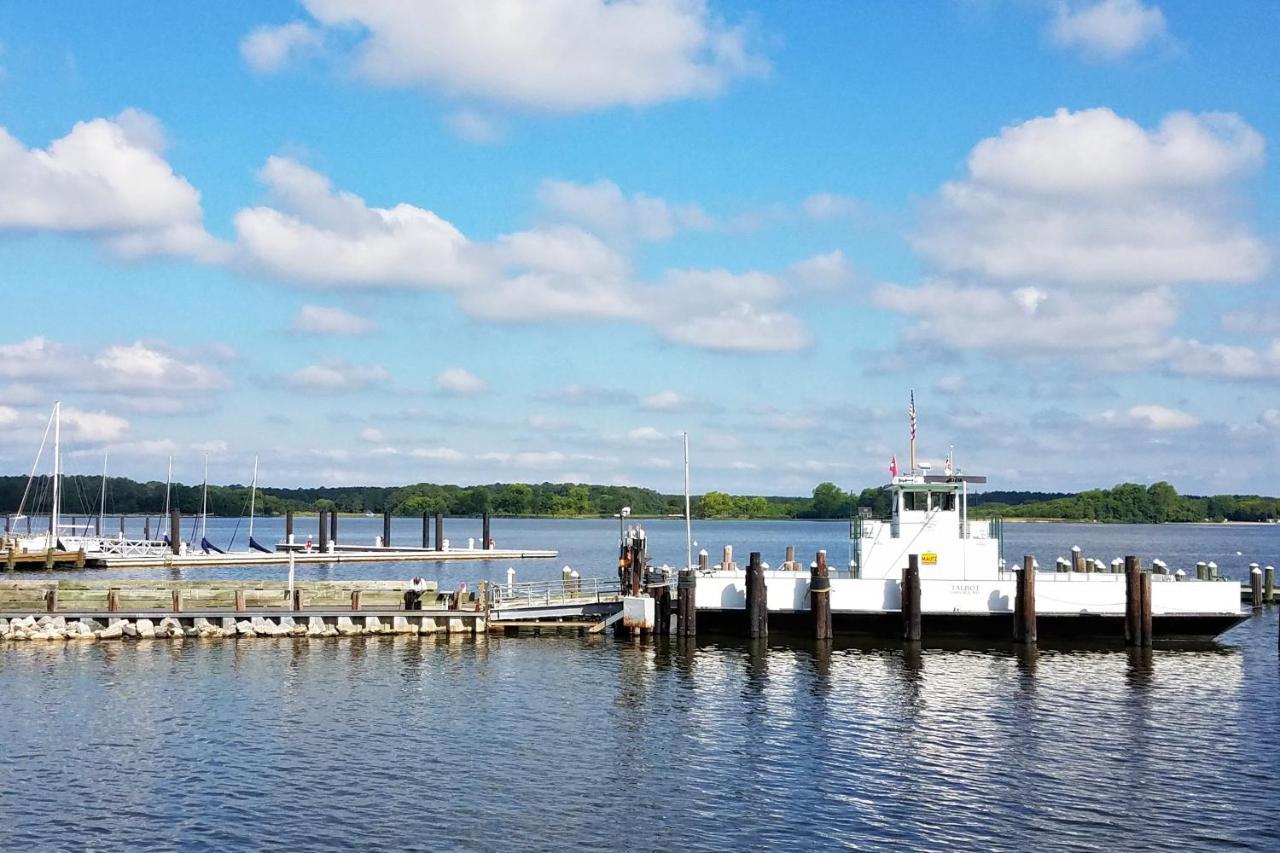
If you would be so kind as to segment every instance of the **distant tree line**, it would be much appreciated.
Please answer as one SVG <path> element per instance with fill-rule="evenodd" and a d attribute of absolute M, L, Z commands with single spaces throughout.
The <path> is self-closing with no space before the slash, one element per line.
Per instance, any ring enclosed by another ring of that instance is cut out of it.
<path fill-rule="evenodd" d="M 438 513 L 461 516 L 489 512 L 499 516 L 608 517 L 629 506 L 634 516 L 683 516 L 684 498 L 638 487 L 555 483 L 499 483 L 466 487 L 421 483 L 398 487 L 258 488 L 255 511 L 262 516 L 323 510 L 362 514 L 368 512 L 413 516 Z M 1280 518 L 1280 499 L 1255 496 L 1221 495 L 1210 497 L 1181 496 L 1167 481 L 1148 486 L 1122 484 L 1107 490 L 1091 490 L 1076 494 L 1035 492 L 994 492 L 970 495 L 971 514 L 980 517 L 1007 516 L 1114 522 L 1259 521 Z M 713 491 L 691 499 L 691 512 L 695 518 L 810 519 L 847 519 L 863 511 L 880 518 L 889 514 L 891 499 L 888 489 L 870 488 L 848 493 L 829 481 L 815 487 L 810 497 L 750 496 Z M 160 514 L 164 506 L 165 484 L 110 476 L 106 481 L 107 514 Z M 103 483 L 101 476 L 66 476 L 63 482 L 63 512 L 71 516 L 97 514 Z M 213 516 L 236 517 L 248 514 L 250 487 L 237 484 L 208 487 L 208 512 Z M 0 476 L 0 513 L 15 514 L 28 480 L 25 476 Z M 187 516 L 201 512 L 202 487 L 175 483 L 171 488 L 171 505 Z M 49 511 L 49 477 L 39 477 L 32 483 L 27 512 L 40 515 Z"/>

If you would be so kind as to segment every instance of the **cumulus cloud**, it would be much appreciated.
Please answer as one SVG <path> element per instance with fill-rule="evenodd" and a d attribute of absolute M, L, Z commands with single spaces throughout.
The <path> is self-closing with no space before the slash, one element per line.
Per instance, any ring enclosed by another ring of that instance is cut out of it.
<path fill-rule="evenodd" d="M 453 448 L 445 447 L 436 447 L 432 448 L 415 448 L 408 454 L 414 458 L 447 463 L 456 463 L 464 461 L 467 457 L 464 453 Z"/>
<path fill-rule="evenodd" d="M 93 443 L 112 442 L 122 437 L 129 429 L 128 420 L 104 411 L 85 411 L 72 407 L 64 406 L 61 411 L 61 419 L 64 438 L 80 442 Z"/>
<path fill-rule="evenodd" d="M 284 376 L 288 385 L 298 390 L 323 393 L 333 393 L 360 390 L 385 383 L 388 378 L 387 372 L 381 365 L 375 364 L 365 366 L 355 365 L 341 359 L 331 359 L 303 367 Z"/>
<path fill-rule="evenodd" d="M 1180 375 L 1242 380 L 1273 379 L 1280 378 L 1280 338 L 1276 338 L 1268 347 L 1261 349 L 1238 345 L 1202 343 L 1198 341 L 1175 339 L 1168 345 L 1167 366 L 1171 372 Z"/>
<path fill-rule="evenodd" d="M 1172 431 L 1189 429 L 1200 424 L 1200 419 L 1186 412 L 1156 404 L 1134 405 L 1126 410 L 1108 410 L 1101 413 L 1094 419 L 1098 422 L 1109 426 L 1128 427 L 1135 427 L 1151 431 Z"/>
<path fill-rule="evenodd" d="M 162 349 L 139 341 L 129 345 L 116 345 L 107 347 L 94 358 L 93 364 L 100 369 L 100 375 L 106 386 L 122 391 L 199 391 L 226 387 L 229 383 L 224 375 L 214 367 L 190 361 L 185 361 Z"/>
<path fill-rule="evenodd" d="M 862 203 L 853 197 L 831 193 L 823 192 L 813 194 L 805 198 L 801 204 L 801 210 L 807 218 L 816 221 L 828 221 L 853 217 L 859 214 L 862 209 Z"/>
<path fill-rule="evenodd" d="M 614 182 L 603 179 L 590 184 L 548 179 L 538 187 L 538 200 L 545 211 L 552 215 L 581 225 L 598 234 L 620 240 L 660 241 L 669 239 L 682 229 L 704 230 L 714 226 L 714 220 L 696 204 L 674 205 L 661 198 L 639 193 L 627 195 Z"/>
<path fill-rule="evenodd" d="M 298 332 L 329 335 L 348 336 L 367 335 L 376 330 L 376 324 L 370 319 L 353 314 L 342 309 L 312 305 L 303 305 L 293 317 L 292 328 Z"/>
<path fill-rule="evenodd" d="M 768 63 L 753 52 L 745 29 L 726 24 L 710 12 L 706 0 L 632 0 L 623 4 L 601 0 L 551 0 L 532 4 L 513 0 L 474 0 L 461 4 L 445 0 L 425 0 L 415 3 L 371 3 L 364 0 L 303 0 L 304 7 L 322 29 L 356 37 L 349 58 L 358 76 L 375 85 L 420 87 L 452 96 L 526 108 L 569 112 L 599 109 L 622 105 L 643 106 L 675 99 L 718 95 L 734 78 L 767 72 Z M 260 41 L 245 59 L 265 71 L 283 64 L 282 27 L 255 32 Z"/>
<path fill-rule="evenodd" d="M 1062 48 L 1077 50 L 1087 58 L 1106 61 L 1117 61 L 1133 55 L 1144 48 L 1168 38 L 1167 21 L 1158 6 L 1145 4 L 1140 0 L 1058 0 L 1047 31 L 1052 42 Z"/>
<path fill-rule="evenodd" d="M 306 54 L 318 52 L 323 45 L 324 37 L 320 30 L 303 22 L 297 21 L 283 25 L 259 27 L 244 37 L 240 44 L 241 55 L 247 65 L 253 70 L 260 73 L 276 72 L 297 58 Z"/>
<path fill-rule="evenodd" d="M 215 366 L 205 363 L 162 343 L 137 341 L 131 344 L 109 345 L 90 356 L 75 347 L 37 336 L 16 343 L 0 345 L 0 377 L 22 381 L 41 382 L 55 381 L 63 387 L 96 392 L 116 392 L 142 395 L 156 393 L 190 393 L 226 388 L 230 383 L 225 374 Z"/>
<path fill-rule="evenodd" d="M 435 382 L 437 389 L 443 393 L 460 396 L 482 394 L 488 390 L 488 383 L 484 380 L 470 371 L 460 367 L 453 367 L 441 371 L 437 376 Z"/>
<path fill-rule="evenodd" d="M 479 144 L 489 144 L 499 141 L 505 133 L 506 128 L 500 120 L 473 109 L 461 109 L 450 113 L 445 119 L 445 124 L 449 131 L 462 140 Z"/>
<path fill-rule="evenodd" d="M 672 411 L 682 409 L 691 405 L 692 401 L 688 396 L 672 390 L 664 390 L 646 397 L 640 402 L 643 408 L 656 411 Z"/>
<path fill-rule="evenodd" d="M 1280 301 L 1269 301 L 1244 309 L 1231 311 L 1223 315 L 1221 322 L 1222 330 L 1228 334 L 1280 336 Z"/>
<path fill-rule="evenodd" d="M 155 255 L 186 257 L 212 263 L 226 258 L 226 248 L 204 230 L 199 192 L 187 181 L 176 174 L 163 156 L 164 134 L 157 120 L 131 108 L 111 119 L 103 118 L 77 123 L 70 132 L 43 149 L 29 149 L 0 127 L 0 230 L 42 231 L 92 236 L 120 257 L 137 258 Z"/>
<path fill-rule="evenodd" d="M 360 438 L 364 441 L 371 443 L 380 443 L 384 441 L 384 435 L 382 431 L 373 427 L 367 427 L 360 431 Z"/>
<path fill-rule="evenodd" d="M 563 387 L 539 393 L 534 398 L 540 401 L 572 406 L 625 406 L 635 402 L 635 395 L 623 389 L 573 383 Z"/>
<path fill-rule="evenodd" d="M 468 257 L 468 241 L 458 229 L 431 211 L 403 203 L 391 208 L 370 207 L 356 194 L 334 190 L 328 178 L 288 157 L 272 156 L 257 176 L 267 187 L 274 206 L 262 206 L 241 210 L 233 217 L 238 242 L 248 262 L 267 273 L 288 280 L 326 286 L 369 287 L 454 287 L 476 278 L 477 270 Z"/>
<path fill-rule="evenodd" d="M 1234 215 L 1232 191 L 1235 181 L 1260 167 L 1264 149 L 1260 135 L 1236 115 L 1172 113 L 1151 131 L 1104 108 L 1076 112 L 1064 110 L 1008 128 L 972 149 L 965 178 L 947 183 L 927 208 L 925 221 L 912 243 L 937 269 L 953 275 L 971 275 L 994 281 L 1106 287 L 1138 287 L 1201 282 L 1255 281 L 1268 267 L 1268 254 L 1262 241 Z"/>

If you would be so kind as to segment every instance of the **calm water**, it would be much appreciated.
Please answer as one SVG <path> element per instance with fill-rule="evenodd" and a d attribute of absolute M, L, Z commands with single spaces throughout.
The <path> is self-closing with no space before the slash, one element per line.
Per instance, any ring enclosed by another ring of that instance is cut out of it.
<path fill-rule="evenodd" d="M 896 645 L 838 644 L 829 651 L 798 644 L 634 643 L 602 638 L 411 638 L 20 644 L 0 648 L 0 848 L 338 849 L 352 847 L 462 849 L 1136 849 L 1278 849 L 1280 676 L 1275 610 L 1234 629 L 1209 649 L 1158 649 L 1145 656 L 1118 650 L 1047 648 L 1030 657 L 1006 646 L 960 649 L 929 645 L 915 655 Z M 1076 543 L 1101 557 L 1131 551 L 1170 562 L 1212 557 L 1228 568 L 1255 559 L 1275 562 L 1280 531 L 1263 528 L 1138 528 L 1020 524 L 1009 531 L 1010 549 L 1054 557 Z M 498 544 L 561 547 L 556 562 L 517 564 L 522 577 L 555 575 L 562 563 L 610 568 L 616 522 L 495 522 Z M 785 544 L 837 553 L 845 533 L 838 524 L 725 524 L 700 526 L 696 535 L 713 551 L 727 540 L 777 561 Z M 675 563 L 684 547 L 679 524 L 650 524 L 654 554 Z M 442 579 L 506 572 L 498 564 L 440 569 Z M 358 566 L 360 576 L 401 576 L 406 567 Z"/>

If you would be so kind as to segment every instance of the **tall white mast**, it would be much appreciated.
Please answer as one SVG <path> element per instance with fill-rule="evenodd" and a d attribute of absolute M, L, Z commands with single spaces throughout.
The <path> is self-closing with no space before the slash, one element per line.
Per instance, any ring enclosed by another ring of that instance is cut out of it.
<path fill-rule="evenodd" d="M 255 454 L 251 492 L 249 530 L 248 534 L 250 542 L 252 544 L 256 493 L 256 485 L 258 470 L 258 456 Z"/>
<path fill-rule="evenodd" d="M 54 443 L 53 466 L 52 501 L 50 520 L 49 545 L 51 549 L 56 547 L 60 522 L 60 481 L 61 471 L 60 448 L 60 400 L 54 405 Z"/>
<path fill-rule="evenodd" d="M 208 453 L 206 453 L 204 459 L 204 481 L 202 491 L 201 530 L 201 538 L 202 542 L 206 538 L 207 530 L 207 492 L 208 470 Z"/>
<path fill-rule="evenodd" d="M 166 485 L 164 505 L 164 518 L 166 521 L 161 523 L 167 523 L 171 512 L 170 503 L 172 468 L 172 454 L 168 459 L 168 465 L 166 479 Z"/>
<path fill-rule="evenodd" d="M 98 527 L 100 536 L 105 536 L 105 501 L 107 470 L 108 452 L 104 450 L 104 458 L 102 478 L 100 493 L 100 503 L 99 522 Z"/>
<path fill-rule="evenodd" d="M 690 500 L 688 435 L 685 431 L 683 435 L 684 443 L 684 490 L 686 533 L 686 568 L 692 568 L 692 546 Z"/>

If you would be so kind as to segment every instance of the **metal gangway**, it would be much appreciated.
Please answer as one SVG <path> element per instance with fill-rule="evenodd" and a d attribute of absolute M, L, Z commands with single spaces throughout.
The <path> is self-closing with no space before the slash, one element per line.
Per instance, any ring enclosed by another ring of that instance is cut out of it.
<path fill-rule="evenodd" d="M 619 612 L 623 604 L 618 578 L 567 578 L 517 583 L 495 583 L 487 590 L 490 620 L 503 621 L 526 621 L 568 619 L 602 620 Z"/>

